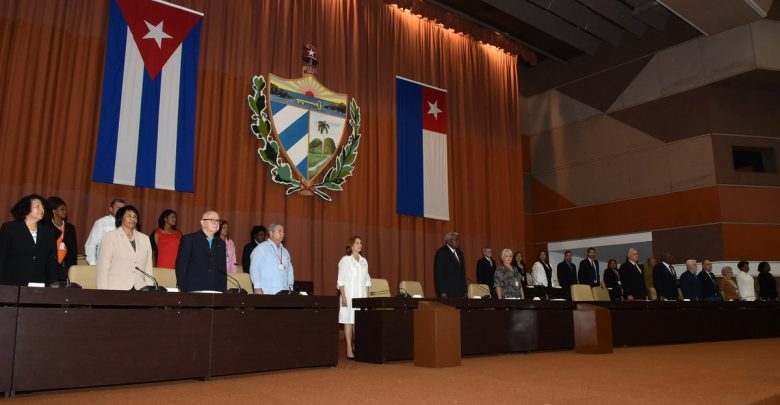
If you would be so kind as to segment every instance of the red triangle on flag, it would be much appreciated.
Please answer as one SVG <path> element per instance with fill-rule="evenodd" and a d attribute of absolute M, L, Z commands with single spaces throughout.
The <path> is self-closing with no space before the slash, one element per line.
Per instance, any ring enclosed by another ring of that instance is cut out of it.
<path fill-rule="evenodd" d="M 137 46 L 144 64 L 151 79 L 155 79 L 170 57 L 181 44 L 193 28 L 202 19 L 202 14 L 163 1 L 151 0 L 116 0 L 119 6 Z"/>

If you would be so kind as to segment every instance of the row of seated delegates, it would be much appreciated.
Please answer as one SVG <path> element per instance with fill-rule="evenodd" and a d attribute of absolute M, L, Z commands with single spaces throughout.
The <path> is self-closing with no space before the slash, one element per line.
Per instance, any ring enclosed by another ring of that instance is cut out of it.
<path fill-rule="evenodd" d="M 158 227 L 150 236 L 150 240 L 153 252 L 155 267 L 171 269 L 175 268 L 176 259 L 182 235 L 177 228 L 177 213 L 172 209 L 166 209 L 160 215 L 158 219 Z"/>
<path fill-rule="evenodd" d="M 228 273 L 233 273 L 237 272 L 237 266 L 236 251 L 234 241 L 230 238 L 229 233 L 229 222 L 223 219 L 220 225 L 219 235 L 221 239 L 225 242 L 226 246 L 226 268 Z"/>
<path fill-rule="evenodd" d="M 101 236 L 96 271 L 96 285 L 97 289 L 120 290 L 139 290 L 146 286 L 154 283 L 145 273 L 153 276 L 152 247 L 148 236 L 142 233 L 140 227 L 140 215 L 137 209 L 131 205 L 124 205 L 115 212 L 115 227 Z"/>
<path fill-rule="evenodd" d="M 116 221 L 115 217 L 118 210 L 127 204 L 123 199 L 115 198 L 111 202 L 108 208 L 108 215 L 107 215 L 96 220 L 89 235 L 85 244 L 85 250 L 86 260 L 89 265 L 96 265 L 100 244 L 104 234 L 105 234 L 116 229 Z"/>
<path fill-rule="evenodd" d="M 255 294 L 275 294 L 285 290 L 291 290 L 294 282 L 294 271 L 290 255 L 282 243 L 285 235 L 283 224 L 271 224 L 268 228 L 269 235 L 267 240 L 256 246 L 251 255 L 250 275 L 254 289 Z"/>
<path fill-rule="evenodd" d="M 267 230 L 264 226 L 260 225 L 255 225 L 252 229 L 250 233 L 250 241 L 244 246 L 242 254 L 242 265 L 244 273 L 249 273 L 251 265 L 251 255 L 253 251 L 258 245 L 266 240 L 267 234 Z"/>
<path fill-rule="evenodd" d="M 368 262 L 362 255 L 362 241 L 359 236 L 353 236 L 349 240 L 346 246 L 345 255 L 339 260 L 338 267 L 337 288 L 339 289 L 340 299 L 339 323 L 344 325 L 344 330 L 346 341 L 346 352 L 348 359 L 354 359 L 355 317 L 355 310 L 352 306 L 352 299 L 357 298 L 364 298 L 369 296 L 369 289 L 371 286 L 371 279 L 368 272 Z"/>
<path fill-rule="evenodd" d="M 0 284 L 17 285 L 24 286 L 31 282 L 50 284 L 58 281 L 59 275 L 59 266 L 57 262 L 57 249 L 56 241 L 58 237 L 51 227 L 41 225 L 45 215 L 44 199 L 41 195 L 32 194 L 21 198 L 10 210 L 13 220 L 5 223 L 0 227 Z"/>

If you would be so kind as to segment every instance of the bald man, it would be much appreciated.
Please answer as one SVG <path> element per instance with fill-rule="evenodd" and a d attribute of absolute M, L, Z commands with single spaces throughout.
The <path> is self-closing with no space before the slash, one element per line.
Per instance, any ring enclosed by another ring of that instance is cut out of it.
<path fill-rule="evenodd" d="M 225 292 L 227 287 L 226 250 L 226 244 L 217 234 L 221 221 L 219 214 L 214 211 L 207 211 L 200 217 L 201 230 L 190 234 L 184 235 L 181 240 L 176 260 L 176 274 L 178 286 L 181 292 L 200 291 L 216 291 Z"/>

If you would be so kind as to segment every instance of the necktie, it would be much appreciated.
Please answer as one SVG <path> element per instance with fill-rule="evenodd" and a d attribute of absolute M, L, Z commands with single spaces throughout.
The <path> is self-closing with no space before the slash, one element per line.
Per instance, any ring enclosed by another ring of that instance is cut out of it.
<path fill-rule="evenodd" d="M 669 265 L 669 270 L 672 275 L 676 278 L 676 272 L 674 270 L 672 265 Z"/>
<path fill-rule="evenodd" d="M 455 257 L 457 262 L 460 263 L 460 261 L 456 251 L 453 250 L 452 252 Z"/>

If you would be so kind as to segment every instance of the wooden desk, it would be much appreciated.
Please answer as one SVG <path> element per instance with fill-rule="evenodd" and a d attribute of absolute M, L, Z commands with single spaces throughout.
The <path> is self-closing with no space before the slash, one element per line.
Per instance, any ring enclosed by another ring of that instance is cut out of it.
<path fill-rule="evenodd" d="M 531 301 L 484 299 L 451 299 L 439 301 L 461 310 L 461 355 L 573 349 L 574 345 L 572 312 L 575 307 L 575 303 L 563 301 Z M 377 363 L 394 360 L 409 360 L 413 358 L 413 320 L 412 311 L 417 308 L 418 299 L 400 298 L 375 298 L 353 299 L 353 305 L 361 310 L 356 312 L 356 360 Z"/>
<path fill-rule="evenodd" d="M 159 293 L 151 292 L 36 288 L 20 287 L 20 292 L 12 391 L 26 391 L 158 381 L 208 376 L 209 367 L 209 348 L 211 325 L 211 311 L 207 310 L 213 299 L 211 294 Z"/>
<path fill-rule="evenodd" d="M 11 391 L 12 379 L 12 374 L 13 356 L 16 332 L 17 305 L 18 299 L 19 287 L 15 286 L 0 285 L 0 392 L 5 393 L 7 397 Z"/>
<path fill-rule="evenodd" d="M 692 302 L 670 301 L 659 302 L 653 301 L 621 301 L 619 302 L 597 302 L 592 304 L 607 307 L 611 312 L 614 346 L 621 346 L 669 344 L 739 339 L 780 337 L 780 302 Z"/>
<path fill-rule="evenodd" d="M 338 363 L 338 312 L 339 302 L 336 296 L 275 296 L 253 295 L 214 295 L 214 303 L 211 376 L 305 367 L 334 366 Z"/>

